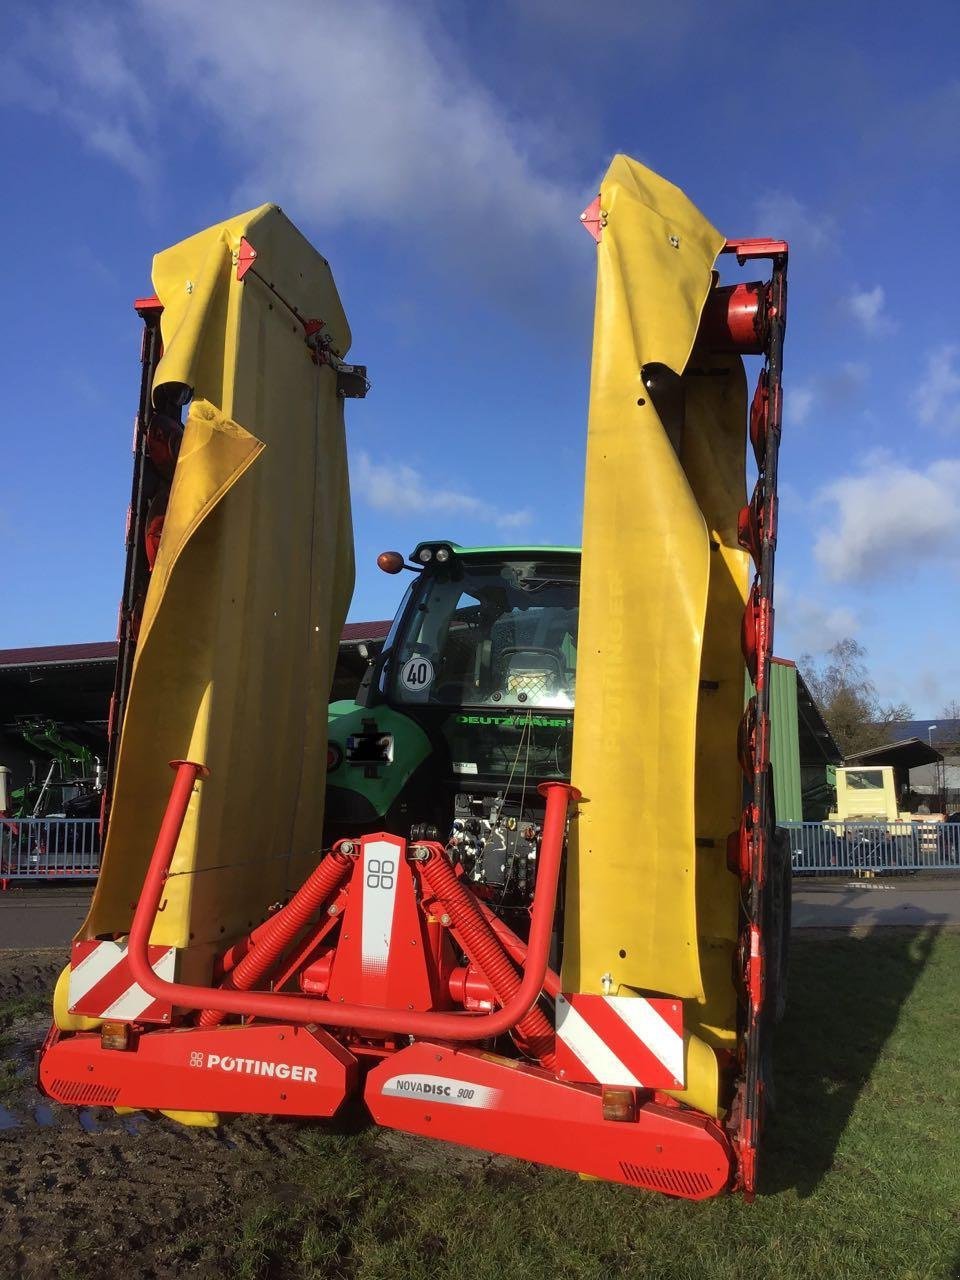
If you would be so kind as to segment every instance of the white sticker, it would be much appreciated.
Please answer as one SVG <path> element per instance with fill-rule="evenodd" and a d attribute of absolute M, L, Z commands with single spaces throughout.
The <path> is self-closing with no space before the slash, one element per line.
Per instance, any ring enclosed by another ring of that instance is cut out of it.
<path fill-rule="evenodd" d="M 392 1077 L 386 1081 L 381 1090 L 382 1096 L 395 1097 L 406 1097 L 412 1099 L 479 1108 L 486 1108 L 495 1105 L 501 1094 L 501 1090 L 480 1085 L 473 1082 L 432 1075 L 406 1074 Z"/>
<path fill-rule="evenodd" d="M 400 681 L 403 687 L 414 692 L 418 692 L 429 687 L 434 678 L 434 670 L 432 662 L 428 658 L 421 656 L 415 656 L 407 661 L 403 666 L 400 673 Z"/>
<path fill-rule="evenodd" d="M 398 878 L 397 872 L 402 844 L 386 839 L 369 839 L 364 842 L 364 888 L 362 900 L 361 941 L 361 964 L 363 972 L 381 976 L 386 973 L 389 954 Z"/>
<path fill-rule="evenodd" d="M 474 775 L 478 774 L 478 765 L 474 762 L 454 762 L 453 767 L 454 771 L 463 774 L 469 774 Z"/>

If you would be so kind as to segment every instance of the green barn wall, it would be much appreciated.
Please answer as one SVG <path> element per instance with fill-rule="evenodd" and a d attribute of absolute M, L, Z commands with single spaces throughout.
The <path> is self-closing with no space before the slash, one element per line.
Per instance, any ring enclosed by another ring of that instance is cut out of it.
<path fill-rule="evenodd" d="M 803 819 L 797 688 L 797 670 L 794 664 L 774 659 L 770 668 L 771 762 L 773 772 L 777 821 L 799 821 Z M 751 697 L 755 691 L 747 675 L 746 680 L 746 698 Z"/>

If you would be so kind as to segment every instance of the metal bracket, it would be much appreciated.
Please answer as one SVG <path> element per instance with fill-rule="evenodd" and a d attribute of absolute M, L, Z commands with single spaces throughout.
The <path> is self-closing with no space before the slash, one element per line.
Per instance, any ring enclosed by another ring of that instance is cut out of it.
<path fill-rule="evenodd" d="M 789 247 L 786 241 L 767 238 L 729 238 L 720 252 L 725 253 L 734 253 L 741 267 L 747 260 L 759 258 L 774 258 L 780 256 L 787 256 Z"/>

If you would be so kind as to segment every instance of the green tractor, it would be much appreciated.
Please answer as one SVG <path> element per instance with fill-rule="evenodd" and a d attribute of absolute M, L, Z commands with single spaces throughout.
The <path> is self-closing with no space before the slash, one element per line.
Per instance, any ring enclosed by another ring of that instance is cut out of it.
<path fill-rule="evenodd" d="M 407 564 L 398 552 L 383 552 L 377 564 L 388 573 L 415 572 L 380 654 L 372 661 L 355 700 L 330 705 L 326 825 L 328 842 L 382 828 L 410 839 L 447 841 L 475 890 L 518 918 L 527 911 L 534 884 L 536 852 L 544 803 L 537 791 L 539 782 L 570 778 L 581 551 L 568 547 L 465 548 L 443 541 L 419 543 Z"/>

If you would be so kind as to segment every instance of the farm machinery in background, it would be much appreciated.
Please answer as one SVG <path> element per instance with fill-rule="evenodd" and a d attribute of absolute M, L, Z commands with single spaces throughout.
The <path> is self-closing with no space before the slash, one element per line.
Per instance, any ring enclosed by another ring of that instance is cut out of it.
<path fill-rule="evenodd" d="M 21 740 L 28 752 L 29 777 L 21 786 L 12 786 L 13 771 L 6 766 L 0 766 L 0 889 L 6 889 L 8 877 L 87 874 L 96 866 L 96 841 L 92 823 L 82 820 L 99 818 L 103 791 L 103 767 L 97 750 L 100 746 L 99 735 L 88 726 L 67 724 L 40 717 L 21 717 L 3 726 L 6 742 Z"/>
<path fill-rule="evenodd" d="M 379 557 L 382 570 L 413 575 L 393 627 L 355 702 L 326 704 L 354 572 L 342 404 L 367 389 L 365 368 L 345 363 L 351 338 L 328 265 L 274 205 L 211 227 L 154 259 L 156 297 L 140 300 L 143 368 L 108 785 L 108 824 L 101 879 L 54 996 L 54 1024 L 40 1056 L 41 1088 L 64 1104 L 154 1108 L 190 1124 L 216 1124 L 221 1112 L 329 1118 L 353 1097 L 377 1123 L 695 1200 L 735 1187 L 752 1196 L 769 1083 L 771 1036 L 784 999 L 790 861 L 774 827 L 768 700 L 787 247 L 781 240 L 725 240 L 671 184 L 621 155 L 581 220 L 597 245 L 598 289 L 586 462 L 583 547 L 466 548 L 440 538 Z M 722 284 L 714 263 L 767 263 L 765 279 Z M 742 356 L 760 356 L 759 379 L 749 403 Z M 755 484 L 747 497 L 746 452 L 752 451 Z M 744 669 L 757 691 L 744 709 Z"/>
<path fill-rule="evenodd" d="M 87 726 L 66 724 L 45 718 L 22 718 L 4 727 L 9 738 L 22 740 L 31 755 L 31 778 L 10 792 L 8 804 L 0 809 L 1 814 L 17 818 L 40 818 L 49 816 L 98 817 L 103 783 L 102 762 L 89 740 L 93 735 Z"/>

